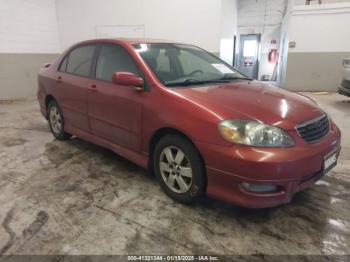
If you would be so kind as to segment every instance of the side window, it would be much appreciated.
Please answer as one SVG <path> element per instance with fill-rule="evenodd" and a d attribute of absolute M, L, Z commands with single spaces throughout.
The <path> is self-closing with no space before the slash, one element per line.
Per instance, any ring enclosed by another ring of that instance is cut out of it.
<path fill-rule="evenodd" d="M 68 71 L 67 70 L 68 54 L 61 63 L 60 68 L 59 66 L 59 71 L 64 72 Z"/>
<path fill-rule="evenodd" d="M 115 45 L 107 45 L 101 47 L 97 60 L 96 67 L 96 78 L 102 80 L 111 81 L 114 72 L 130 72 L 139 75 L 139 71 L 134 61 L 131 57 L 121 46 Z"/>
<path fill-rule="evenodd" d="M 170 73 L 171 72 L 170 67 L 170 63 L 169 58 L 166 54 L 166 53 L 165 49 L 161 49 L 159 55 L 157 58 L 157 66 L 156 70 L 163 71 L 161 72 L 166 72 Z"/>
<path fill-rule="evenodd" d="M 82 46 L 77 48 L 70 52 L 68 59 L 66 68 L 66 72 L 82 76 L 89 76 L 95 48 L 95 46 Z"/>
<path fill-rule="evenodd" d="M 151 48 L 146 52 L 141 54 L 143 58 L 148 65 L 158 76 L 158 77 L 162 79 L 162 81 L 170 81 L 174 79 L 174 67 L 172 63 L 171 62 L 171 58 L 169 54 L 167 54 L 167 50 L 164 48 Z"/>

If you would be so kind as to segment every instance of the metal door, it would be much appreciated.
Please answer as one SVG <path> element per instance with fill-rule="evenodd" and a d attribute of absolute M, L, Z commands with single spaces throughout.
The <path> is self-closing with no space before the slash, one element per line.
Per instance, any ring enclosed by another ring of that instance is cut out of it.
<path fill-rule="evenodd" d="M 259 59 L 258 59 L 260 43 L 261 35 L 257 35 L 253 34 L 255 35 L 240 35 L 240 44 L 239 63 L 238 67 L 239 71 L 251 78 L 256 79 L 258 78 L 259 66 Z"/>

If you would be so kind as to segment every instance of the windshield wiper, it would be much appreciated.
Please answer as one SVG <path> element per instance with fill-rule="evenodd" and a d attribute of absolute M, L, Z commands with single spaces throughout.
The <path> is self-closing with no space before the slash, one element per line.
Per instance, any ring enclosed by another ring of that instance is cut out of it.
<path fill-rule="evenodd" d="M 187 79 L 183 81 L 173 82 L 166 82 L 165 85 L 169 87 L 182 86 L 199 85 L 211 83 L 229 83 L 230 81 L 230 79 L 223 79 L 205 80 Z"/>
<path fill-rule="evenodd" d="M 219 79 L 220 80 L 247 80 L 252 81 L 253 79 L 246 77 L 239 77 L 229 76 L 225 76 Z"/>

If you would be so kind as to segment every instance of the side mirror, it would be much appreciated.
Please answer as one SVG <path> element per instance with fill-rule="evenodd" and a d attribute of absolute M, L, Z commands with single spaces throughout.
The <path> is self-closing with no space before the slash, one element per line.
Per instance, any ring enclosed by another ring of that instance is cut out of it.
<path fill-rule="evenodd" d="M 136 87 L 137 89 L 141 91 L 143 89 L 141 89 L 144 83 L 143 79 L 139 77 L 132 73 L 128 72 L 114 72 L 112 76 L 112 82 L 115 84 L 119 85 Z"/>

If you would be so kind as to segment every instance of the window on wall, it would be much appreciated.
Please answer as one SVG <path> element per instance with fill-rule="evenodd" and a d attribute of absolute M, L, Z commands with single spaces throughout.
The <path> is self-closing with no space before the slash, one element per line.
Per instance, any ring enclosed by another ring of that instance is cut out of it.
<path fill-rule="evenodd" d="M 258 44 L 256 40 L 245 40 L 244 43 L 243 52 L 243 56 L 246 57 L 253 57 L 255 56 L 257 52 Z"/>
<path fill-rule="evenodd" d="M 68 61 L 63 61 L 62 67 L 66 67 L 66 72 L 82 76 L 88 76 L 90 75 L 92 62 L 95 48 L 95 46 L 81 46 L 71 51 L 68 57 Z M 66 62 L 66 65 L 63 64 Z"/>
<path fill-rule="evenodd" d="M 97 59 L 96 70 L 96 78 L 101 80 L 112 81 L 112 76 L 114 72 L 130 72 L 139 75 L 138 69 L 134 61 L 128 53 L 121 46 L 115 45 L 105 45 L 107 46 L 102 46 Z"/>

